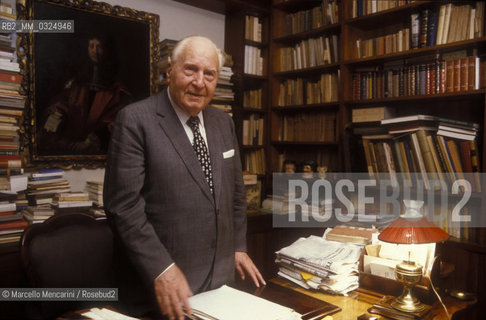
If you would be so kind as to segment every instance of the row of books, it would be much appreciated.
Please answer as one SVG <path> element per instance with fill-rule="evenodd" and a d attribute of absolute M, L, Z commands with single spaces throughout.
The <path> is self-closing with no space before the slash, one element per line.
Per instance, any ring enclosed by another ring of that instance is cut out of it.
<path fill-rule="evenodd" d="M 280 82 L 279 87 L 278 106 L 285 106 L 309 104 L 314 104 L 334 102 L 338 101 L 338 87 L 339 77 L 338 73 L 323 73 L 318 80 L 312 81 L 313 80 L 305 81 L 301 78 L 294 79 L 290 79 Z"/>
<path fill-rule="evenodd" d="M 339 5 L 337 0 L 323 0 L 320 5 L 308 10 L 304 10 L 293 13 L 286 14 L 284 20 L 284 35 L 288 35 L 296 33 L 304 32 L 319 28 L 330 24 L 339 23 Z"/>
<path fill-rule="evenodd" d="M 410 22 L 407 26 L 395 31 L 391 33 L 368 39 L 357 39 L 357 48 L 358 58 L 370 57 L 398 52 L 406 51 L 412 49 L 444 44 L 478 38 L 483 36 L 484 10 L 484 2 L 476 2 L 474 6 L 470 5 L 454 5 L 450 3 L 442 5 L 439 9 L 425 9 L 418 13 L 412 13 L 410 16 Z"/>
<path fill-rule="evenodd" d="M 250 108 L 262 109 L 263 107 L 262 100 L 262 96 L 263 90 L 261 89 L 255 89 L 253 90 L 245 90 L 243 93 L 243 107 Z"/>
<path fill-rule="evenodd" d="M 436 44 L 445 44 L 453 42 L 479 38 L 484 35 L 484 13 L 485 5 L 484 1 L 475 1 L 472 5 L 468 4 L 462 5 L 456 5 L 449 3 L 441 5 L 438 13 L 437 12 L 432 15 L 433 19 L 437 19 Z M 434 18 L 437 14 L 439 18 Z M 431 33 L 434 34 L 433 30 Z"/>
<path fill-rule="evenodd" d="M 410 28 L 406 27 L 408 28 L 403 28 L 393 33 L 365 40 L 359 39 L 356 41 L 356 45 L 358 58 L 363 58 L 370 57 L 398 52 L 406 51 L 411 49 L 410 42 Z"/>
<path fill-rule="evenodd" d="M 438 60 L 428 63 L 423 63 L 408 65 L 400 65 L 380 70 L 370 71 L 360 71 L 353 73 L 352 86 L 353 99 L 358 100 L 391 97 L 446 93 L 467 91 L 479 89 L 483 84 L 481 80 L 483 78 L 480 58 L 476 56 L 466 56 L 464 57 L 451 60 Z"/>
<path fill-rule="evenodd" d="M 245 15 L 245 39 L 257 42 L 262 42 L 262 24 L 259 17 L 249 15 Z"/>
<path fill-rule="evenodd" d="M 441 5 L 438 9 L 425 9 L 418 13 L 411 13 L 410 18 L 411 37 L 410 44 L 412 49 L 424 47 L 444 44 L 478 38 L 482 37 L 483 33 L 484 2 L 479 1 L 474 4 L 456 5 L 449 3 Z"/>
<path fill-rule="evenodd" d="M 332 112 L 317 112 L 313 113 L 305 112 L 299 112 L 291 115 L 283 115 L 280 120 L 280 127 L 278 141 L 289 142 L 335 142 L 336 136 L 336 114 Z"/>
<path fill-rule="evenodd" d="M 253 46 L 245 45 L 244 54 L 245 57 L 244 62 L 244 73 L 246 74 L 259 75 L 263 75 L 263 59 L 261 49 Z"/>
<path fill-rule="evenodd" d="M 313 67 L 328 64 L 337 63 L 339 59 L 339 36 L 334 34 L 329 36 L 323 36 L 316 38 L 309 38 L 298 43 L 291 47 L 281 47 L 278 51 L 280 66 L 280 71 L 290 71 Z"/>
<path fill-rule="evenodd" d="M 400 181 L 410 187 L 417 186 L 418 181 L 422 181 L 426 190 L 433 189 L 445 189 L 450 191 L 453 183 L 459 179 L 466 179 L 471 183 L 472 191 L 480 192 L 482 188 L 479 175 L 480 171 L 476 138 L 479 125 L 425 115 L 414 115 L 412 116 L 393 118 L 381 120 L 382 127 L 386 133 L 362 136 L 363 147 L 367 168 L 371 178 L 379 178 L 379 173 L 388 173 L 391 183 L 398 186 Z M 432 185 L 431 181 L 436 181 L 441 183 Z M 377 126 L 374 122 L 372 126 Z"/>
<path fill-rule="evenodd" d="M 264 119 L 258 114 L 253 114 L 253 112 L 248 119 L 243 120 L 243 126 L 242 145 L 247 146 L 262 146 L 264 137 Z"/>
<path fill-rule="evenodd" d="M 258 150 L 254 150 L 246 152 L 245 153 L 243 157 L 243 166 L 242 170 L 248 172 L 252 174 L 258 174 L 262 175 L 266 173 L 265 170 L 265 154 L 263 149 L 256 149 Z"/>
<path fill-rule="evenodd" d="M 382 11 L 391 9 L 411 3 L 417 0 L 353 0 L 351 9 L 352 17 L 354 18 L 363 16 L 375 13 Z"/>

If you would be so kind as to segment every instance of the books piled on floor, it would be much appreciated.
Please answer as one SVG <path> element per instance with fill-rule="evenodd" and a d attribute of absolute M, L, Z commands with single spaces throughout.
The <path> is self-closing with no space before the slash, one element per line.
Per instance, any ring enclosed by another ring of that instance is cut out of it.
<path fill-rule="evenodd" d="M 19 241 L 22 233 L 25 228 L 29 224 L 23 218 L 22 214 L 18 213 L 15 201 L 17 198 L 17 194 L 0 193 L 0 243 L 6 243 L 15 242 Z"/>
<path fill-rule="evenodd" d="M 278 275 L 291 281 L 305 288 L 310 289 L 320 290 L 334 294 L 345 295 L 359 286 L 358 271 L 359 260 L 361 253 L 363 247 L 355 244 L 330 241 L 323 237 L 311 236 L 307 238 L 300 238 L 292 244 L 277 251 L 276 263 L 279 267 Z"/>
<path fill-rule="evenodd" d="M 52 206 L 56 211 L 56 213 L 76 212 L 83 211 L 88 212 L 92 205 L 93 201 L 89 199 L 89 194 L 85 192 L 68 192 L 64 193 L 58 193 L 54 196 Z"/>

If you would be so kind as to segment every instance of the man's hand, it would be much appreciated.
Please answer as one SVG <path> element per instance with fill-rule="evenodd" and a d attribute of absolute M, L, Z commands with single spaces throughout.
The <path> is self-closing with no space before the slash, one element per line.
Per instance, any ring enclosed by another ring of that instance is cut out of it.
<path fill-rule="evenodd" d="M 242 280 L 244 280 L 247 274 L 252 280 L 256 287 L 260 287 L 260 285 L 267 285 L 263 278 L 258 269 L 253 262 L 246 252 L 235 252 L 235 267 L 238 273 Z"/>
<path fill-rule="evenodd" d="M 193 294 L 182 271 L 174 264 L 161 275 L 154 280 L 155 293 L 160 310 L 163 314 L 168 316 L 170 320 L 178 319 L 180 320 L 184 320 L 184 316 L 182 308 L 183 305 L 189 314 L 192 313 L 188 299 Z"/>

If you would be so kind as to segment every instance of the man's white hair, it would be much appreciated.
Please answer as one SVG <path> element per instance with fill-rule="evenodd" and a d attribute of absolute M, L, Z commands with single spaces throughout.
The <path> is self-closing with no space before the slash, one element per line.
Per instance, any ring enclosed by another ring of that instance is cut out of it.
<path fill-rule="evenodd" d="M 174 63 L 178 60 L 180 56 L 184 51 L 188 44 L 194 41 L 201 41 L 205 42 L 214 48 L 217 55 L 219 64 L 218 67 L 218 71 L 220 70 L 224 63 L 225 58 L 221 50 L 216 46 L 212 40 L 206 37 L 202 36 L 189 36 L 184 38 L 177 43 L 173 49 L 170 58 L 169 62 Z"/>

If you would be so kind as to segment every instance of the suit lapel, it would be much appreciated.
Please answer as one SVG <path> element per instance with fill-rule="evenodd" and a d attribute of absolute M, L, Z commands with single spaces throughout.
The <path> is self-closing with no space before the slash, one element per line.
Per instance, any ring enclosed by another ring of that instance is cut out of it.
<path fill-rule="evenodd" d="M 206 108 L 203 112 L 206 134 L 208 142 L 209 150 L 210 155 L 213 174 L 214 196 L 215 196 L 216 207 L 218 210 L 219 199 L 221 194 L 222 184 L 222 151 L 223 153 L 222 146 L 223 146 L 220 129 L 218 129 L 222 126 L 218 123 L 216 118 L 209 113 Z"/>
<path fill-rule="evenodd" d="M 179 156 L 191 175 L 208 199 L 214 204 L 214 199 L 210 191 L 209 186 L 206 181 L 200 164 L 196 156 L 193 148 L 177 116 L 170 103 L 167 90 L 158 96 L 160 97 L 157 101 L 157 113 L 159 116 L 159 123 L 162 129 L 170 140 Z M 212 159 L 212 152 L 211 154 L 211 161 Z"/>

